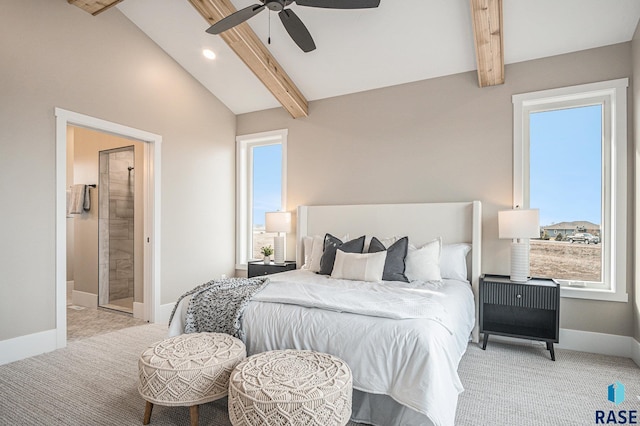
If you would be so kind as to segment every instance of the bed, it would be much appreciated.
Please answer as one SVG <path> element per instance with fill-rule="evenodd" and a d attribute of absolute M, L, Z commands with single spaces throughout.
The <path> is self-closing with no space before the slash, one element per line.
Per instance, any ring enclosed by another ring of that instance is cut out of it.
<path fill-rule="evenodd" d="M 299 206 L 297 213 L 297 264 L 305 268 L 269 276 L 270 283 L 249 302 L 243 314 L 242 325 L 249 354 L 278 349 L 309 349 L 333 354 L 345 360 L 352 370 L 354 391 L 352 420 L 373 425 L 454 425 L 458 395 L 463 389 L 457 374 L 457 367 L 470 339 L 478 341 L 477 314 L 477 295 L 480 272 L 481 202 L 473 202 L 449 203 L 322 206 Z M 310 258 L 308 238 L 327 234 L 355 237 L 366 235 L 381 238 L 406 236 L 417 250 L 440 237 L 444 255 L 444 247 L 468 246 L 471 250 L 463 259 L 467 277 L 445 277 L 441 280 L 414 281 L 407 283 L 396 281 L 374 282 L 335 278 L 308 270 Z M 182 323 L 175 319 L 170 326 L 170 334 L 181 333 Z"/>

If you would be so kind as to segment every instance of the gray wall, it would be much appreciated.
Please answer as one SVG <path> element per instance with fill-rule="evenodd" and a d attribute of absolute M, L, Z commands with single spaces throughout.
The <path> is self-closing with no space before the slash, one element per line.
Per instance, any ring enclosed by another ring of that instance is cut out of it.
<path fill-rule="evenodd" d="M 162 228 L 161 303 L 171 303 L 184 291 L 223 273 L 232 275 L 234 264 L 234 200 L 235 116 L 117 10 L 113 8 L 95 18 L 62 0 L 31 0 L 27 1 L 3 1 L 0 16 L 0 55 L 2 62 L 0 73 L 0 197 L 3 205 L 0 223 L 0 254 L 2 274 L 0 281 L 0 341 L 55 328 L 55 193 L 55 125 L 54 108 L 58 107 L 162 135 L 162 195 L 161 212 Z"/>
<path fill-rule="evenodd" d="M 512 206 L 512 94 L 632 76 L 631 42 L 607 47 L 510 65 L 506 67 L 506 84 L 495 87 L 478 89 L 476 71 L 312 102 L 309 117 L 293 120 L 281 108 L 239 115 L 236 129 L 239 135 L 288 127 L 288 169 L 287 208 L 293 211 L 298 204 L 337 204 L 456 201 L 477 199 L 483 201 L 483 273 L 508 273 L 509 242 L 497 238 L 497 211 Z M 565 328 L 629 336 L 633 334 L 632 304 L 569 299 L 562 299 L 561 326 Z M 627 278 L 631 283 L 632 265 L 629 261 Z M 628 244 L 631 253 L 633 248 L 631 238 Z"/>

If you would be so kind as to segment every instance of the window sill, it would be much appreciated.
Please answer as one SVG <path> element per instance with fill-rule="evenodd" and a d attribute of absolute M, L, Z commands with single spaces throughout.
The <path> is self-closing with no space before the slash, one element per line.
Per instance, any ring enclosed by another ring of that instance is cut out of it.
<path fill-rule="evenodd" d="M 236 264 L 235 267 L 236 270 L 247 270 L 248 268 L 248 264 L 246 263 L 242 264 Z"/>
<path fill-rule="evenodd" d="M 606 301 L 628 303 L 628 293 L 619 293 L 609 290 L 603 290 L 583 288 L 568 287 L 564 286 L 560 289 L 562 298 L 574 298 L 592 300 Z"/>

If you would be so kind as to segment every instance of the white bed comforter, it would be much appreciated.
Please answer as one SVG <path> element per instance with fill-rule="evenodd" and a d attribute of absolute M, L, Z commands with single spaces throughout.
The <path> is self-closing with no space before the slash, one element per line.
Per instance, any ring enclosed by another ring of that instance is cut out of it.
<path fill-rule="evenodd" d="M 466 282 L 445 280 L 441 283 L 423 283 L 419 286 L 399 282 L 371 283 L 334 279 L 302 270 L 296 270 L 270 276 L 271 284 L 253 298 L 243 314 L 243 328 L 246 334 L 247 353 L 253 354 L 271 350 L 292 348 L 314 350 L 333 354 L 345 360 L 352 370 L 354 388 L 368 393 L 388 395 L 399 403 L 424 415 L 435 425 L 454 425 L 458 395 L 463 389 L 457 373 L 458 364 L 466 348 L 475 317 L 473 297 L 470 285 Z M 180 334 L 182 330 L 181 320 L 175 318 L 170 327 L 170 335 Z M 186 310 L 186 303 L 178 311 Z"/>

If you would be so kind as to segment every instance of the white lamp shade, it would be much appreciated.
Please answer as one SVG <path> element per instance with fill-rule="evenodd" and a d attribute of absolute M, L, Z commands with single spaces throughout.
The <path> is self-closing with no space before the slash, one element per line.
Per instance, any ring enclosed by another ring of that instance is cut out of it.
<path fill-rule="evenodd" d="M 266 228 L 266 232 L 284 232 L 286 233 L 291 232 L 291 212 L 267 212 L 265 215 Z"/>
<path fill-rule="evenodd" d="M 516 210 L 498 211 L 499 238 L 503 239 L 540 238 L 539 221 L 539 209 L 514 209 Z"/>

